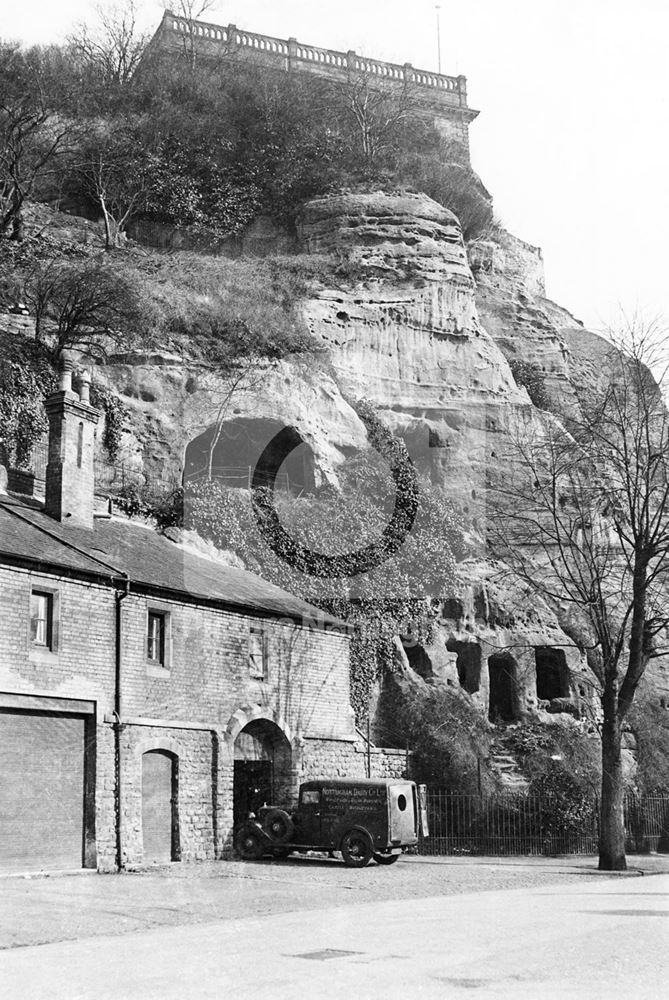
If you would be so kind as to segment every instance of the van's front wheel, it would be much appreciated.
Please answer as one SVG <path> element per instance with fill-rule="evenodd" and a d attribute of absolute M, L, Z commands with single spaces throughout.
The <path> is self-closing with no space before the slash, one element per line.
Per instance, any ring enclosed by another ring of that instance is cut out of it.
<path fill-rule="evenodd" d="M 368 865 L 373 855 L 373 844 L 370 836 L 365 830 L 359 829 L 352 829 L 345 834 L 341 844 L 341 852 L 346 866 L 360 868 Z"/>

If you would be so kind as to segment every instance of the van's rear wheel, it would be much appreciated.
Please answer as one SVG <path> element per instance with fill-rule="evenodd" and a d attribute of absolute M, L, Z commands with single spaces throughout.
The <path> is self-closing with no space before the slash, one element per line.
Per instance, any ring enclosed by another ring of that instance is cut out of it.
<path fill-rule="evenodd" d="M 399 859 L 400 855 L 399 853 L 379 853 L 373 853 L 373 857 L 376 862 L 381 865 L 390 865 L 394 863 Z"/>
<path fill-rule="evenodd" d="M 366 866 L 372 858 L 373 854 L 373 844 L 370 836 L 366 831 L 359 829 L 352 829 L 345 834 L 341 844 L 341 851 L 345 864 L 350 867 L 360 868 Z"/>

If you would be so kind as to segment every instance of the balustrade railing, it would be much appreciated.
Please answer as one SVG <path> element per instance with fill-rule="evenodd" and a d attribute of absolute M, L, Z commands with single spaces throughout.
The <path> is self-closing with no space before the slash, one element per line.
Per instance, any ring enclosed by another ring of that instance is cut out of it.
<path fill-rule="evenodd" d="M 415 68 L 410 64 L 397 64 L 360 56 L 354 51 L 343 52 L 319 47 L 299 42 L 295 38 L 284 39 L 239 29 L 233 24 L 222 26 L 188 19 L 168 12 L 163 23 L 163 31 L 197 42 L 204 41 L 222 45 L 228 53 L 241 48 L 251 55 L 275 57 L 281 61 L 283 68 L 290 69 L 294 64 L 303 63 L 305 69 L 337 71 L 343 76 L 353 73 L 364 73 L 381 80 L 409 83 L 416 86 L 438 91 L 448 96 L 449 100 L 463 107 L 467 107 L 466 88 L 466 79 L 463 75 L 453 76 Z"/>

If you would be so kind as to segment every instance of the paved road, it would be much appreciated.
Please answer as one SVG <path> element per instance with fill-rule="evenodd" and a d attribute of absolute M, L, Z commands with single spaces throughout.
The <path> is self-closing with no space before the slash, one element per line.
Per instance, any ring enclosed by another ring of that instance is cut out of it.
<path fill-rule="evenodd" d="M 474 996 L 488 1000 L 563 1000 L 577 997 L 581 1000 L 653 1000 L 667 995 L 669 927 L 669 875 L 572 880 L 552 886 L 395 901 L 378 901 L 138 932 L 4 951 L 0 965 L 0 994 L 18 1000 L 195 1000 L 235 996 L 266 1000 L 290 1000 L 306 996 L 321 1000 L 406 1000 Z"/>

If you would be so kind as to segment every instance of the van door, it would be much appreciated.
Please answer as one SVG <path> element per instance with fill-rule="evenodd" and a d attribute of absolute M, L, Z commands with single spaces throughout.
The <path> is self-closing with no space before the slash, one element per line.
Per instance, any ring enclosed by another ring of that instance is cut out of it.
<path fill-rule="evenodd" d="M 413 786 L 410 782 L 391 784 L 388 788 L 389 812 L 389 833 L 390 845 L 410 845 L 416 843 L 417 835 L 416 813 Z"/>
<path fill-rule="evenodd" d="M 303 788 L 300 793 L 298 816 L 299 820 L 298 827 L 299 843 L 317 845 L 321 844 L 322 828 L 322 793 L 320 789 L 308 788 Z"/>

